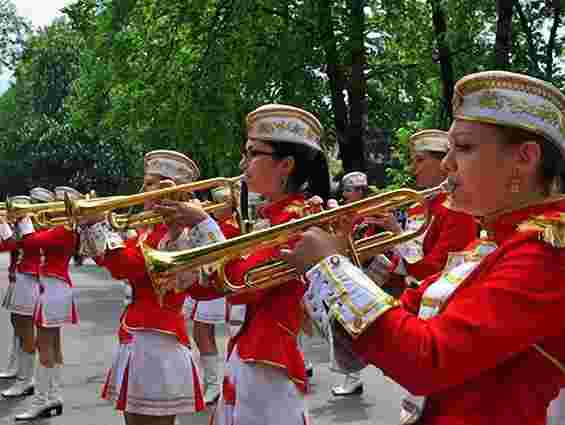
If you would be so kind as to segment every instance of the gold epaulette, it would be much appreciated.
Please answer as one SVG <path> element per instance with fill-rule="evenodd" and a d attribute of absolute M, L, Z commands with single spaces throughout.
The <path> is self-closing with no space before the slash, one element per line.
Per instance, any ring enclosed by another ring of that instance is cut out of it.
<path fill-rule="evenodd" d="M 539 235 L 539 239 L 557 248 L 565 248 L 565 214 L 561 213 L 553 213 L 551 214 L 541 215 L 533 217 L 519 224 L 517 228 L 518 232 L 537 232 Z"/>
<path fill-rule="evenodd" d="M 298 217 L 303 217 L 307 215 L 307 210 L 308 206 L 303 202 L 296 200 L 297 201 L 292 201 L 290 204 L 285 207 L 283 211 L 292 214 L 296 215 Z"/>

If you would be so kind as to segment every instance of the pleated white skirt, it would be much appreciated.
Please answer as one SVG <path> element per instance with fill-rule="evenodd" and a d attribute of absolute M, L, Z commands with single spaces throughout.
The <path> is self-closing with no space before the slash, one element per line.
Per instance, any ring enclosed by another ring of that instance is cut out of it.
<path fill-rule="evenodd" d="M 31 274 L 25 273 L 16 273 L 16 282 L 9 282 L 9 283 L 3 298 L 2 305 L 4 308 L 13 313 L 26 316 L 33 316 L 34 310 L 39 297 L 40 289 L 38 279 Z"/>
<path fill-rule="evenodd" d="M 175 336 L 151 331 L 132 331 L 132 342 L 125 344 L 120 344 L 114 354 L 112 365 L 108 373 L 102 392 L 102 398 L 115 402 L 116 409 L 132 413 L 154 416 L 163 416 L 183 414 L 201 410 L 205 408 L 198 369 L 195 365 L 189 348 L 179 343 Z"/>

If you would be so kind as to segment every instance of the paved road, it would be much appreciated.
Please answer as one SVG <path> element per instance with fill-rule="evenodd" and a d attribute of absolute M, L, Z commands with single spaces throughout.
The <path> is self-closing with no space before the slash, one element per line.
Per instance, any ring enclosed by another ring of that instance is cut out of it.
<path fill-rule="evenodd" d="M 98 397 L 105 372 L 110 361 L 115 343 L 115 331 L 122 305 L 122 288 L 120 283 L 110 279 L 104 271 L 93 265 L 86 265 L 81 268 L 73 268 L 71 274 L 78 292 L 80 322 L 78 326 L 66 326 L 63 332 L 63 345 L 65 360 L 64 379 L 65 411 L 61 417 L 36 421 L 35 424 L 64 425 L 122 425 L 124 420 L 107 403 Z M 389 425 L 397 423 L 399 400 L 403 393 L 402 389 L 384 377 L 374 367 L 364 370 L 365 394 L 359 397 L 337 399 L 329 395 L 329 387 L 341 377 L 328 370 L 327 347 L 321 339 L 316 338 L 310 341 L 306 354 L 314 363 L 315 369 L 309 401 L 309 406 L 312 423 L 318 425 L 342 424 L 375 425 Z M 8 313 L 0 308 L 0 363 L 0 369 L 6 365 L 9 343 L 12 333 Z M 30 399 L 13 401 L 0 399 L 0 425 L 13 424 L 13 415 L 23 410 Z M 179 425 L 204 425 L 208 423 L 208 415 L 203 413 L 180 418 Z M 6 271 L 7 255 L 0 255 L 0 293 L 5 287 L 4 269 Z M 224 346 L 223 329 L 219 329 L 220 346 Z M 0 391 L 7 387 L 8 383 L 0 382 Z"/>

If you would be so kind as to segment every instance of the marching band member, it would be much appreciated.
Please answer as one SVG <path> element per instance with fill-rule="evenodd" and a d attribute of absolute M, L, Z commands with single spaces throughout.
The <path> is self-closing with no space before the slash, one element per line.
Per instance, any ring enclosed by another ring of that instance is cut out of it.
<path fill-rule="evenodd" d="M 407 289 L 398 302 L 387 294 L 337 251 L 337 242 L 319 229 L 308 230 L 292 252 L 282 252 L 286 259 L 300 270 L 305 270 L 310 284 L 306 299 L 316 308 L 322 307 L 316 319 L 335 328 L 341 337 L 337 343 L 351 368 L 358 368 L 365 361 L 372 363 L 416 396 L 404 402 L 402 423 L 417 423 L 423 425 L 504 423 L 545 424 L 549 404 L 565 383 L 565 322 L 557 319 L 565 308 L 564 198 L 551 191 L 562 174 L 565 151 L 565 96 L 549 83 L 519 74 L 497 71 L 470 74 L 457 82 L 453 102 L 455 119 L 449 131 L 449 150 L 442 163 L 454 185 L 452 199 L 454 206 L 476 217 L 481 225 L 481 237 L 459 253 L 452 254 L 442 273 L 428 278 L 416 289 Z"/>
<path fill-rule="evenodd" d="M 33 313 L 39 294 L 39 269 L 41 258 L 40 249 L 29 248 L 20 250 L 16 248 L 16 241 L 9 225 L 2 221 L 1 225 L 2 249 L 11 250 L 11 258 L 14 262 L 10 267 L 9 274 L 10 280 L 8 288 L 2 303 L 3 307 L 10 311 L 14 331 L 15 343 L 12 348 L 16 367 L 12 375 L 8 372 L 3 376 L 16 378 L 14 384 L 2 393 L 2 397 L 18 397 L 32 395 L 34 391 L 35 352 L 35 335 L 33 323 Z M 33 224 L 27 216 L 17 221 L 16 228 L 19 237 L 23 239 L 34 232 Z M 39 188 L 31 192 L 32 197 L 22 196 L 12 197 L 11 201 L 20 204 L 29 204 L 36 196 L 49 194 L 49 192 L 43 189 L 38 194 Z"/>
<path fill-rule="evenodd" d="M 353 171 L 343 176 L 341 182 L 344 203 L 349 203 L 361 200 L 369 195 L 368 179 L 365 173 L 357 171 Z M 345 374 L 343 385 L 336 385 L 331 388 L 331 393 L 335 396 L 347 396 L 363 393 L 363 382 L 361 378 L 361 371 L 351 371 L 348 373 L 341 370 L 333 359 L 334 354 L 331 351 L 331 369 L 336 372 Z M 355 240 L 357 239 L 375 234 L 380 230 L 371 220 L 364 217 L 360 217 L 354 221 L 352 233 Z"/>
<path fill-rule="evenodd" d="M 36 386 L 30 409 L 22 414 L 16 415 L 15 420 L 30 420 L 45 416 L 62 414 L 63 409 L 62 388 L 62 369 L 63 363 L 61 346 L 60 327 L 66 324 L 78 324 L 78 315 L 74 299 L 73 289 L 68 270 L 70 260 L 76 251 L 77 240 L 74 232 L 64 226 L 57 226 L 50 229 L 34 233 L 19 241 L 18 245 L 25 250 L 30 249 L 41 250 L 44 257 L 40 270 L 40 294 L 35 307 L 33 320 L 37 328 L 37 345 L 39 353 L 39 363 L 36 373 Z M 68 187 L 56 187 L 55 192 L 56 200 L 63 200 L 65 194 L 76 199 L 81 196 L 80 192 Z"/>
<path fill-rule="evenodd" d="M 304 396 L 306 389 L 306 374 L 303 357 L 297 346 L 297 337 L 300 330 L 303 313 L 300 305 L 305 288 L 301 280 L 292 280 L 278 287 L 230 295 L 227 300 L 234 305 L 246 304 L 245 321 L 239 333 L 231 339 L 222 393 L 211 422 L 216 425 L 244 424 L 249 425 L 303 425 L 308 422 Z M 319 144 L 322 128 L 318 120 L 308 112 L 287 105 L 264 105 L 247 115 L 247 138 L 242 155 L 241 165 L 249 190 L 263 196 L 268 201 L 258 209 L 259 218 L 254 227 L 260 228 L 283 223 L 304 216 L 307 207 L 302 189 L 308 183 L 308 192 L 326 198 L 329 192 L 329 171 Z M 226 264 L 225 273 L 229 280 L 240 284 L 249 269 L 279 255 L 280 247 L 261 248 L 241 258 L 233 259 Z M 178 206 L 178 225 L 186 225 L 203 229 L 203 234 L 213 231 L 219 227 L 200 207 L 185 204 Z M 219 286 L 211 282 L 221 277 L 213 272 L 202 278 L 197 286 Z M 191 287 L 194 298 L 199 297 Z"/>
<path fill-rule="evenodd" d="M 374 262 L 368 266 L 368 273 L 373 274 L 374 281 L 380 281 L 385 289 L 394 294 L 404 289 L 407 284 L 417 285 L 419 281 L 442 270 L 447 261 L 449 253 L 459 251 L 466 247 L 468 243 L 476 238 L 478 229 L 472 216 L 456 210 L 452 207 L 446 193 L 437 193 L 428 197 L 425 202 L 414 205 L 408 209 L 405 223 L 403 228 L 393 214 L 367 219 L 386 230 L 398 233 L 417 230 L 425 223 L 427 213 L 431 215 L 431 223 L 425 233 L 419 237 L 395 247 L 395 254 L 386 258 L 377 255 Z M 439 130 L 423 130 L 412 135 L 409 140 L 411 165 L 410 169 L 415 178 L 416 188 L 427 189 L 438 186 L 446 177 L 446 173 L 440 165 L 448 150 L 448 138 L 446 132 Z M 386 269 L 381 269 L 384 262 Z"/>
<path fill-rule="evenodd" d="M 176 415 L 204 410 L 199 374 L 192 357 L 182 309 L 187 293 L 179 282 L 164 291 L 154 286 L 146 268 L 142 250 L 143 245 L 166 250 L 175 250 L 188 247 L 189 237 L 184 229 L 171 228 L 165 224 L 160 224 L 138 231 L 138 237 L 125 240 L 104 221 L 97 217 L 92 217 L 81 224 L 81 251 L 96 259 L 97 263 L 109 270 L 113 278 L 128 281 L 133 290 L 132 300 L 122 315 L 119 333 L 120 344 L 116 352 L 103 389 L 102 397 L 115 403 L 116 409 L 123 412 L 125 422 L 129 425 L 174 425 Z M 164 180 L 177 184 L 188 183 L 198 179 L 200 172 L 196 164 L 189 158 L 181 153 L 165 150 L 158 150 L 147 153 L 144 158 L 144 190 L 149 191 L 161 188 Z M 143 206 L 147 211 L 155 207 L 155 202 L 149 201 Z"/>
<path fill-rule="evenodd" d="M 186 299 L 184 308 L 187 319 L 193 321 L 194 340 L 200 353 L 200 363 L 203 371 L 204 401 L 207 405 L 218 400 L 221 389 L 221 376 L 219 372 L 220 362 L 216 340 L 215 325 L 226 324 L 226 307 L 225 297 L 204 301 L 193 300 L 190 296 Z M 233 215 L 233 207 L 229 206 L 223 211 L 213 213 L 225 237 L 229 238 L 240 234 L 239 226 Z M 218 203 L 230 202 L 231 196 L 230 187 L 211 188 L 211 197 L 213 202 Z"/>

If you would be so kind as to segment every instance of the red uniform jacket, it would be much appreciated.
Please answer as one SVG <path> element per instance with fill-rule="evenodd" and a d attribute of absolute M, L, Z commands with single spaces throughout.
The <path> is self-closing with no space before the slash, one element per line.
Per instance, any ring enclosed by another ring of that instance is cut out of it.
<path fill-rule="evenodd" d="M 98 264 L 108 269 L 114 279 L 127 280 L 132 287 L 133 291 L 132 303 L 127 306 L 122 316 L 122 322 L 119 334 L 121 342 L 127 342 L 129 335 L 127 331 L 136 330 L 150 330 L 175 335 L 182 344 L 188 345 L 189 341 L 182 311 L 183 304 L 188 292 L 169 291 L 165 294 L 162 306 L 160 305 L 149 275 L 146 270 L 145 261 L 139 245 L 139 238 L 131 238 L 125 241 L 126 247 L 110 251 L 101 259 L 97 259 Z M 167 233 L 167 227 L 163 223 L 155 226 L 145 239 L 144 243 L 153 248 L 157 248 L 160 241 Z"/>
<path fill-rule="evenodd" d="M 14 238 L 0 243 L 0 252 L 11 251 L 10 265 L 10 269 L 18 272 L 31 274 L 38 278 L 41 264 L 41 250 L 31 246 L 21 248 L 22 254 L 20 257 L 18 254 L 18 243 Z M 31 235 L 27 235 L 22 238 L 25 239 Z"/>
<path fill-rule="evenodd" d="M 303 317 L 301 302 L 305 289 L 304 284 L 298 280 L 292 280 L 278 287 L 246 294 L 228 296 L 228 301 L 233 304 L 246 304 L 246 319 L 241 331 L 230 342 L 229 353 L 237 345 L 238 354 L 243 361 L 261 363 L 284 369 L 290 378 L 302 392 L 306 391 L 306 375 L 303 357 L 297 346 L 297 336 L 300 331 Z M 271 225 L 281 224 L 303 216 L 305 212 L 305 201 L 303 195 L 292 195 L 282 200 L 260 208 L 259 215 L 263 218 L 269 220 Z M 248 257 L 232 261 L 226 265 L 226 273 L 231 282 L 242 283 L 244 275 L 250 268 L 268 259 L 278 256 L 279 248 L 258 249 Z"/>
<path fill-rule="evenodd" d="M 42 251 L 44 255 L 44 262 L 40 269 L 40 274 L 44 276 L 54 277 L 67 282 L 71 287 L 72 285 L 68 271 L 69 261 L 76 250 L 77 242 L 77 235 L 72 231 L 62 226 L 58 226 L 47 230 L 32 233 L 18 242 L 18 245 L 24 249 L 24 252 L 31 249 L 37 252 Z"/>
<path fill-rule="evenodd" d="M 418 280 L 422 280 L 433 274 L 440 272 L 446 264 L 449 253 L 463 250 L 467 245 L 478 236 L 478 227 L 474 218 L 470 215 L 452 210 L 448 207 L 445 194 L 440 194 L 429 201 L 430 212 L 433 219 L 424 237 L 423 244 L 423 250 L 424 256 L 421 260 L 411 264 L 405 262 L 407 273 Z M 424 205 L 419 205 L 408 210 L 408 215 L 424 214 Z"/>
<path fill-rule="evenodd" d="M 544 214 L 564 214 L 565 202 L 561 201 L 527 208 L 500 216 L 488 225 L 489 238 L 498 244 L 499 248 L 483 259 L 479 265 L 458 287 L 438 315 L 426 321 L 418 319 L 417 313 L 423 292 L 436 280 L 431 276 L 417 290 L 407 289 L 401 299 L 403 306 L 388 311 L 378 318 L 366 332 L 353 342 L 354 349 L 359 355 L 375 365 L 415 395 L 428 396 L 421 425 L 479 425 L 495 423 L 506 424 L 545 425 L 547 406 L 565 383 L 565 374 L 532 346 L 537 344 L 559 361 L 565 364 L 565 319 L 565 249 L 553 247 L 543 240 L 543 230 L 517 230 L 517 226 L 532 217 Z"/>

